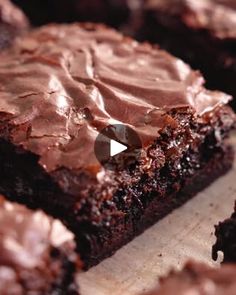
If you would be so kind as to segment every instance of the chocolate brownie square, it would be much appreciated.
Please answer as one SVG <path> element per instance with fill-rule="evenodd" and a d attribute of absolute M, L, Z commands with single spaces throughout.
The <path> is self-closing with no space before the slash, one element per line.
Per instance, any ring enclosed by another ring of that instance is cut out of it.
<path fill-rule="evenodd" d="M 40 28 L 17 40 L 14 47 L 4 53 L 4 58 L 0 59 L 0 87 L 1 91 L 0 110 L 0 192 L 11 200 L 23 203 L 32 208 L 39 208 L 59 219 L 74 233 L 78 241 L 77 249 L 87 267 L 97 263 L 114 252 L 148 227 L 197 193 L 231 168 L 234 154 L 227 140 L 230 131 L 235 128 L 235 115 L 227 104 L 231 97 L 223 93 L 205 89 L 203 77 L 180 60 L 159 49 L 125 37 L 116 31 L 99 25 L 51 25 Z M 96 140 L 103 129 L 117 123 L 132 129 L 141 141 L 140 155 L 131 162 L 126 161 L 124 166 L 117 161 L 111 170 L 99 162 L 94 151 Z"/>
<path fill-rule="evenodd" d="M 64 227 L 60 221 L 53 219 L 40 211 L 32 211 L 21 205 L 9 202 L 0 196 L 0 294 L 9 295 L 27 295 L 25 294 L 46 295 L 61 294 L 78 295 L 78 287 L 75 278 L 76 271 L 79 266 L 79 260 L 75 252 L 75 247 L 74 236 Z"/>

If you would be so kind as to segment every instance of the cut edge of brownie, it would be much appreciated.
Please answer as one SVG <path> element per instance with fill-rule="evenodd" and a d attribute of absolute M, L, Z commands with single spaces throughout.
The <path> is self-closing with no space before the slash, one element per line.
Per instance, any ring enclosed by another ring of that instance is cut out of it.
<path fill-rule="evenodd" d="M 112 254 L 118 249 L 158 220 L 182 204 L 217 178 L 225 173 L 231 168 L 234 156 L 233 149 L 225 143 L 225 138 L 235 122 L 235 118 L 229 107 L 224 107 L 215 112 L 215 117 L 212 123 L 207 125 L 199 123 L 198 127 L 192 125 L 192 131 L 196 128 L 195 132 L 202 135 L 202 141 L 184 152 L 182 156 L 176 156 L 160 169 L 155 169 L 153 175 L 143 174 L 139 182 L 134 183 L 129 187 L 128 182 L 115 192 L 110 200 L 100 201 L 94 197 L 96 193 L 87 191 L 84 198 L 78 194 L 78 199 L 62 190 L 58 185 L 52 175 L 50 177 L 38 164 L 38 157 L 15 146 L 3 139 L 0 139 L 0 157 L 2 168 L 0 173 L 1 181 L 0 191 L 11 200 L 23 203 L 32 208 L 39 208 L 59 219 L 76 235 L 78 251 L 86 268 L 94 265 Z M 163 148 L 170 137 L 170 130 L 164 130 L 163 135 Z M 67 177 L 65 171 L 60 171 L 59 176 Z M 67 182 L 74 181 L 68 173 Z M 125 173 L 121 182 L 125 182 Z M 188 127 L 185 135 L 190 132 Z M 85 185 L 89 185 L 88 179 Z M 182 122 L 184 117 L 180 116 Z M 156 144 L 155 149 L 159 150 Z"/>

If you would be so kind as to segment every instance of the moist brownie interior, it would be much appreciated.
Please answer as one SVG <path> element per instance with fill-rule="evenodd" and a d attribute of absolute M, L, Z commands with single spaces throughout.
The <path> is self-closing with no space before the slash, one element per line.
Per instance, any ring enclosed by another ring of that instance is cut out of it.
<path fill-rule="evenodd" d="M 230 98 L 227 94 L 205 90 L 203 77 L 178 59 L 161 50 L 125 37 L 113 30 L 101 26 L 73 24 L 75 25 L 50 25 L 36 30 L 24 37 L 18 38 L 14 47 L 4 54 L 4 58 L 0 60 L 0 86 L 2 90 L 0 104 L 0 192 L 11 200 L 23 203 L 32 208 L 40 208 L 62 221 L 75 235 L 78 240 L 77 249 L 86 267 L 93 265 L 107 257 L 149 226 L 191 197 L 229 169 L 233 161 L 233 150 L 227 142 L 228 133 L 235 127 L 235 116 L 232 110 L 226 105 Z M 101 128 L 117 122 L 131 126 L 141 138 L 143 146 L 141 156 L 135 165 L 129 165 L 124 169 L 108 170 L 101 166 L 94 154 L 94 142 Z"/>

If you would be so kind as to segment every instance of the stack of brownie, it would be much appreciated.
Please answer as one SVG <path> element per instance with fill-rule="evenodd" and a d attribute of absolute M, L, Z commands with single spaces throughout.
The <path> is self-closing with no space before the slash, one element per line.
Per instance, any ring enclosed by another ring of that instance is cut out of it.
<path fill-rule="evenodd" d="M 204 86 L 205 81 L 200 72 L 193 70 L 181 60 L 148 43 L 140 43 L 100 24 L 85 23 L 47 25 L 27 32 L 28 27 L 26 18 L 6 0 L 2 2 L 2 30 L 0 25 L 0 38 L 6 34 L 2 48 L 10 47 L 0 52 L 0 192 L 8 201 L 1 199 L 0 214 L 0 289 L 12 288 L 14 294 L 65 294 L 78 294 L 75 278 L 75 273 L 82 263 L 84 268 L 91 267 L 110 255 L 154 223 L 192 197 L 230 169 L 234 158 L 234 151 L 228 140 L 229 134 L 235 127 L 235 114 L 228 105 L 232 97 L 223 92 L 207 90 Z M 16 2 L 25 9 L 35 24 L 57 21 L 91 20 L 107 22 L 117 27 L 126 22 L 133 10 L 140 8 L 142 1 L 72 1 L 67 5 L 62 1 L 36 1 L 39 8 L 49 7 L 54 11 L 55 5 L 62 8 L 51 15 L 34 14 L 37 6 L 24 0 Z M 128 161 L 125 166 L 117 164 L 110 169 L 100 163 L 95 154 L 95 141 L 104 128 L 114 124 L 128 126 L 139 137 L 141 144 L 139 156 L 132 163 Z M 144 18 L 141 32 L 150 39 L 146 26 L 149 22 Z M 215 250 L 221 250 L 218 242 Z M 112 10 L 118 18 L 113 17 Z M 155 1 L 164 4 L 169 2 Z"/>

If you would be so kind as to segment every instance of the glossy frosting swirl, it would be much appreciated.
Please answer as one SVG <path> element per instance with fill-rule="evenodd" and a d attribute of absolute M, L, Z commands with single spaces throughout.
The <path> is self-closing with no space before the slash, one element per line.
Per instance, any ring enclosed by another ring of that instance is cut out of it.
<path fill-rule="evenodd" d="M 203 87 L 204 81 L 199 73 L 191 70 L 189 66 L 165 52 L 146 44 L 141 44 L 131 39 L 125 37 L 116 31 L 99 26 L 74 24 L 72 25 L 50 25 L 34 31 L 25 37 L 18 39 L 14 48 L 4 53 L 0 61 L 0 112 L 5 116 L 5 122 L 11 126 L 9 135 L 14 144 L 21 146 L 25 149 L 39 155 L 41 165 L 48 171 L 53 171 L 61 167 L 71 169 L 92 168 L 97 167 L 98 163 L 94 154 L 94 141 L 100 129 L 110 124 L 117 123 L 126 124 L 138 132 L 144 144 L 157 138 L 160 130 L 165 126 L 165 115 L 168 110 L 182 108 L 189 108 L 198 117 L 229 101 L 230 97 L 219 92 L 210 92 Z"/>

